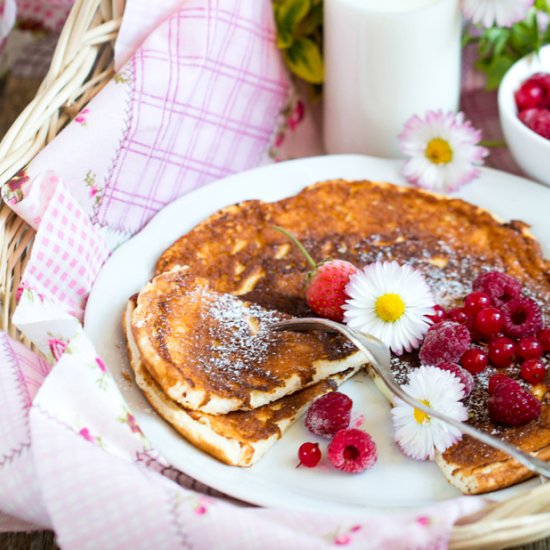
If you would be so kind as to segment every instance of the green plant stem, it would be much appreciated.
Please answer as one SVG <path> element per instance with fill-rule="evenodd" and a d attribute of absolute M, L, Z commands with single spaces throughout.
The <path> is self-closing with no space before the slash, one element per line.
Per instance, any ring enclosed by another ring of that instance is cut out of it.
<path fill-rule="evenodd" d="M 313 270 L 317 270 L 317 264 L 309 253 L 302 244 L 297 238 L 297 237 L 287 230 L 281 227 L 277 226 L 273 226 L 273 229 L 281 233 L 291 240 L 298 248 L 302 253 Z"/>
<path fill-rule="evenodd" d="M 501 148 L 506 147 L 506 142 L 502 140 L 480 140 L 479 145 L 484 147 L 491 148 Z"/>

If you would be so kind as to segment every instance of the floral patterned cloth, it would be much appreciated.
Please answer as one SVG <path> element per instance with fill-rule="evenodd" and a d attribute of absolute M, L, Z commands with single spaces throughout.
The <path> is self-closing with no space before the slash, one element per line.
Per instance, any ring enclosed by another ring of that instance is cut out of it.
<path fill-rule="evenodd" d="M 270 0 L 165 0 L 153 3 L 142 0 L 130 0 L 127 5 L 117 48 L 117 73 L 112 81 L 34 161 L 1 189 L 4 200 L 38 231 L 19 293 L 19 305 L 13 319 L 49 360 L 45 361 L 4 334 L 0 336 L 0 391 L 3 401 L 0 432 L 0 510 L 26 524 L 55 529 L 58 543 L 64 548 L 313 548 L 344 546 L 359 548 L 446 548 L 451 525 L 460 517 L 483 509 L 484 499 L 461 498 L 411 513 L 343 516 L 249 507 L 224 497 L 173 468 L 152 448 L 125 403 L 114 380 L 82 329 L 81 321 L 91 286 L 109 253 L 146 224 L 162 205 L 226 175 L 268 162 L 320 152 L 317 119 L 292 89 L 276 49 Z"/>

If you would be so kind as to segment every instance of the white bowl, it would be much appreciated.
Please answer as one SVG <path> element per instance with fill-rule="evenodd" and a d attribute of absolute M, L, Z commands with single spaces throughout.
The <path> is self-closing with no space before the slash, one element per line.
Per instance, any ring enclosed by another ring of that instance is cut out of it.
<path fill-rule="evenodd" d="M 514 98 L 514 93 L 527 78 L 537 72 L 550 72 L 550 44 L 540 49 L 539 54 L 531 54 L 517 61 L 508 71 L 501 82 L 498 93 L 498 103 L 500 120 L 505 139 L 513 156 L 518 164 L 526 174 L 546 185 L 550 185 L 550 140 L 544 138 L 531 130 L 518 119 L 518 112 Z"/>

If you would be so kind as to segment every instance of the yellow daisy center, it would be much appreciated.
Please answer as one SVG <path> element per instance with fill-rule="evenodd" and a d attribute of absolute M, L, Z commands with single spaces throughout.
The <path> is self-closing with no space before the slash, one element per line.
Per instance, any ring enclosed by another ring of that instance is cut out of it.
<path fill-rule="evenodd" d="M 430 416 L 426 413 L 425 412 L 415 408 L 414 411 L 414 418 L 418 424 L 423 424 L 426 420 L 430 421 Z M 429 401 L 425 400 L 420 400 L 421 403 L 427 406 L 431 407 Z"/>
<path fill-rule="evenodd" d="M 401 318 L 405 311 L 405 304 L 401 296 L 395 293 L 387 293 L 380 296 L 376 301 L 375 308 L 375 312 L 378 317 L 385 322 L 396 322 Z"/>
<path fill-rule="evenodd" d="M 439 138 L 434 138 L 428 142 L 425 152 L 426 156 L 432 163 L 437 164 L 446 164 L 452 161 L 453 157 L 453 151 L 450 145 L 446 140 Z"/>

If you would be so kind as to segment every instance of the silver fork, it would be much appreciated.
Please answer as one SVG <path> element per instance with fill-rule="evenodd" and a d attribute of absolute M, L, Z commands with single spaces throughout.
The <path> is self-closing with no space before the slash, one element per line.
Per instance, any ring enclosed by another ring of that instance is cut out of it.
<path fill-rule="evenodd" d="M 288 320 L 272 324 L 270 328 L 279 331 L 285 330 L 302 331 L 317 330 L 342 334 L 351 342 L 368 358 L 373 369 L 392 393 L 413 407 L 452 426 L 478 440 L 509 455 L 533 472 L 540 475 L 542 483 L 546 482 L 545 478 L 550 478 L 550 465 L 522 451 L 516 447 L 497 438 L 435 410 L 407 394 L 396 381 L 391 370 L 390 353 L 389 348 L 378 339 L 370 335 L 365 335 L 342 324 L 329 320 L 317 318 L 302 318 Z"/>

